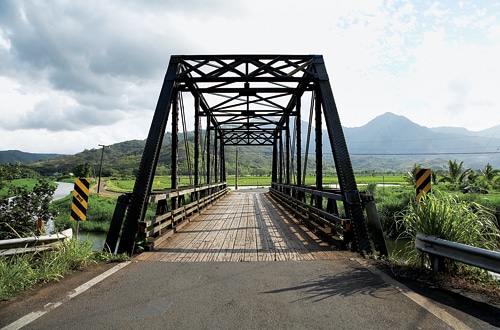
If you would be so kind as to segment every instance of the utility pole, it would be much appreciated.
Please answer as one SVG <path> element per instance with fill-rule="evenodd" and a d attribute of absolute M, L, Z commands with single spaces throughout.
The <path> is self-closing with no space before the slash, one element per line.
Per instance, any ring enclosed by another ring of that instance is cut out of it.
<path fill-rule="evenodd" d="M 102 171 L 102 166 L 103 160 L 104 150 L 106 147 L 110 147 L 111 146 L 99 144 L 97 145 L 102 147 L 102 148 L 100 164 L 99 172 L 98 183 L 97 191 L 98 195 L 100 191 L 100 186 Z"/>

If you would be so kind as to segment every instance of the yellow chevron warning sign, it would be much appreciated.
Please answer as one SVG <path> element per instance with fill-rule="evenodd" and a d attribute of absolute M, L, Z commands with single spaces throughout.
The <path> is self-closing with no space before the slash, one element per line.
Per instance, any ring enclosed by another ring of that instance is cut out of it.
<path fill-rule="evenodd" d="M 431 191 L 431 169 L 419 169 L 416 174 L 416 200 L 419 201 L 423 196 Z"/>
<path fill-rule="evenodd" d="M 85 221 L 86 219 L 86 214 L 88 203 L 89 191 L 90 183 L 90 179 L 84 178 L 76 178 L 75 181 L 73 193 L 73 200 L 71 210 L 70 220 Z"/>

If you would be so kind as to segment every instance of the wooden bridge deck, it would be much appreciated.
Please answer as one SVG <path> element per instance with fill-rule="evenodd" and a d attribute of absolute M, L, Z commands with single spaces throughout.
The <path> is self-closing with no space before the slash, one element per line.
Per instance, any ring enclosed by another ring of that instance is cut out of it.
<path fill-rule="evenodd" d="M 338 251 L 333 251 L 313 234 L 270 198 L 265 191 L 255 191 L 249 190 L 232 192 L 185 225 L 166 241 L 155 247 L 154 251 L 142 253 L 136 260 L 172 262 L 219 262 L 268 261 L 334 259 L 344 258 L 345 254 Z"/>

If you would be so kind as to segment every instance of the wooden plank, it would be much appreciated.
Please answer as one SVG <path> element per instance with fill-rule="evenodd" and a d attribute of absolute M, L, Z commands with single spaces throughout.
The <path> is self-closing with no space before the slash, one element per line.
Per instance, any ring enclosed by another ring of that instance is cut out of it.
<path fill-rule="evenodd" d="M 247 195 L 243 195 L 245 196 L 243 207 L 241 214 L 235 214 L 235 222 L 236 228 L 235 233 L 233 237 L 234 242 L 230 260 L 234 262 L 244 261 L 245 236 L 245 232 L 244 228 L 247 221 L 246 218 L 248 213 L 251 206 L 247 197 Z"/>
<path fill-rule="evenodd" d="M 225 232 L 224 239 L 220 247 L 220 251 L 218 257 L 216 261 L 231 261 L 231 257 L 234 247 L 235 240 L 237 229 L 243 208 L 244 200 L 242 194 L 232 194 L 232 206 L 229 211 L 228 218 L 230 225 Z"/>
<path fill-rule="evenodd" d="M 256 218 L 255 213 L 249 213 L 246 219 L 246 226 L 244 242 L 245 256 L 245 261 L 258 261 L 258 253 L 257 234 L 258 236 L 257 229 Z"/>
<path fill-rule="evenodd" d="M 311 260 L 312 258 L 300 238 L 299 229 L 295 223 L 289 219 L 290 218 L 283 214 L 278 212 L 264 195 L 259 196 L 259 197 L 263 206 L 270 215 L 272 217 L 276 219 L 276 223 L 281 235 L 284 237 L 284 240 L 289 250 L 288 253 L 290 258 L 293 258 L 293 260 Z"/>
<path fill-rule="evenodd" d="M 222 228 L 227 220 L 227 216 L 225 212 L 220 213 L 212 214 L 210 219 L 206 220 L 211 222 L 210 225 L 205 227 L 205 233 L 202 237 L 200 245 L 198 249 L 199 251 L 194 261 L 199 262 L 208 261 L 212 259 L 214 254 L 218 253 L 218 249 L 217 245 L 220 240 L 221 239 L 217 237 L 221 234 Z M 217 208 L 217 211 L 223 210 L 226 205 L 220 205 L 221 207 Z"/>
<path fill-rule="evenodd" d="M 224 213 L 222 213 L 220 219 L 218 223 L 217 230 L 213 236 L 213 245 L 211 249 L 212 253 L 204 258 L 208 262 L 219 261 L 220 255 L 222 250 L 227 236 L 232 230 L 233 224 L 237 210 L 232 210 L 236 206 L 232 203 L 227 203 L 224 207 Z"/>
<path fill-rule="evenodd" d="M 213 230 L 214 222 L 212 221 L 214 218 L 213 214 L 215 209 L 211 209 L 211 210 L 207 212 L 203 220 L 199 222 L 195 229 L 189 228 L 182 232 L 186 237 L 191 239 L 183 240 L 183 249 L 178 255 L 174 261 L 185 262 L 192 261 L 196 261 L 197 255 L 201 249 L 206 237 L 211 230 Z"/>

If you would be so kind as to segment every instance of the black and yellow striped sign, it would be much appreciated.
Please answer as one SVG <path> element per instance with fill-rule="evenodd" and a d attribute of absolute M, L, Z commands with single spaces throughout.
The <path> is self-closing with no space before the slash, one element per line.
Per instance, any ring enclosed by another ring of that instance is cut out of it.
<path fill-rule="evenodd" d="M 419 201 L 423 196 L 431 191 L 431 169 L 419 169 L 416 174 L 416 200 Z"/>
<path fill-rule="evenodd" d="M 90 184 L 90 180 L 85 178 L 81 179 L 76 178 L 75 181 L 73 193 L 73 200 L 71 210 L 70 220 L 77 220 L 86 221 L 86 214 L 88 203 L 89 190 Z"/>

